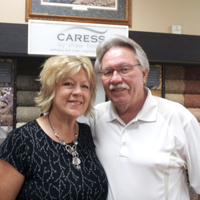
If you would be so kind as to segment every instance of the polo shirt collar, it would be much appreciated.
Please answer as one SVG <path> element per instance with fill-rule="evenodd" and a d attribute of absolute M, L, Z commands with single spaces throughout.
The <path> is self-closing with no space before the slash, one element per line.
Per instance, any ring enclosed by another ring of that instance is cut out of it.
<path fill-rule="evenodd" d="M 143 121 L 150 121 L 148 122 L 156 121 L 157 116 L 158 104 L 157 100 L 156 99 L 151 93 L 150 89 L 146 88 L 148 92 L 147 97 L 142 108 L 136 117 L 138 120 Z"/>
<path fill-rule="evenodd" d="M 147 97 L 142 108 L 138 114 L 132 121 L 150 121 L 148 122 L 156 121 L 158 107 L 158 103 L 154 96 L 151 93 L 150 89 L 146 88 L 148 92 Z M 124 123 L 118 115 L 118 114 L 114 105 L 111 101 L 110 104 L 108 115 L 107 122 L 110 122 L 116 120 L 123 124 L 125 124 Z"/>

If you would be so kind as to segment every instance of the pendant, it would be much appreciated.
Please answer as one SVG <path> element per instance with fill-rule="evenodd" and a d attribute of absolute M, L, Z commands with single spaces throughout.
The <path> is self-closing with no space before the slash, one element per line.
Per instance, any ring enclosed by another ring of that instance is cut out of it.
<path fill-rule="evenodd" d="M 80 166 L 81 160 L 77 157 L 73 157 L 72 162 L 72 164 L 76 166 L 77 170 L 78 169 L 82 168 Z"/>
<path fill-rule="evenodd" d="M 71 154 L 72 154 L 72 150 L 71 146 L 67 145 L 65 145 L 65 149 Z"/>
<path fill-rule="evenodd" d="M 55 132 L 51 124 L 49 117 L 49 114 L 48 116 L 48 120 L 51 128 L 55 135 L 59 140 L 61 145 L 63 145 L 65 147 L 66 151 L 72 155 L 72 163 L 76 168 L 76 169 L 80 170 L 81 168 L 80 164 L 81 162 L 81 161 L 78 156 L 77 147 L 78 143 L 77 139 L 78 135 L 77 133 L 74 133 L 75 139 L 73 142 L 74 144 L 75 145 L 71 146 L 67 144 L 66 143 L 65 141 L 60 138 L 59 134 Z M 75 126 L 74 129 L 75 131 Z M 76 126 L 76 123 L 75 124 Z"/>
<path fill-rule="evenodd" d="M 72 163 L 75 165 L 79 165 L 81 162 L 81 160 L 77 157 L 73 157 Z"/>

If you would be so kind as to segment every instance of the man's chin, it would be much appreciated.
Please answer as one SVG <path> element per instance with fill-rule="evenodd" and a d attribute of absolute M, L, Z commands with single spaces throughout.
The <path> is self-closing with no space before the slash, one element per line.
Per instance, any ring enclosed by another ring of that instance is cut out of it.
<path fill-rule="evenodd" d="M 127 98 L 123 97 L 125 96 L 119 96 L 121 97 L 110 98 L 110 99 L 114 105 L 123 105 L 127 102 Z"/>
<path fill-rule="evenodd" d="M 119 98 L 123 97 L 123 99 L 126 95 L 127 97 L 127 90 L 125 89 L 123 90 L 115 90 L 109 91 L 109 95 L 107 96 L 110 96 L 110 99 Z"/>

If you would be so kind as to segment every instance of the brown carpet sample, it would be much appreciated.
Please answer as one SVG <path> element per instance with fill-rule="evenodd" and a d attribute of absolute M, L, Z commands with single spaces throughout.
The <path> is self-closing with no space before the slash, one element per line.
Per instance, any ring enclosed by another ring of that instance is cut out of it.
<path fill-rule="evenodd" d="M 40 84 L 38 80 L 37 82 L 38 76 L 34 76 L 22 75 L 18 75 L 17 78 L 17 88 L 18 90 L 27 91 L 39 91 L 40 87 Z"/>
<path fill-rule="evenodd" d="M 200 94 L 183 94 L 184 100 L 184 106 L 187 108 L 200 108 Z"/>
<path fill-rule="evenodd" d="M 165 93 L 166 91 L 165 97 L 166 99 L 177 102 L 181 104 L 187 108 L 196 118 L 200 123 L 200 67 L 198 66 L 165 66 Z"/>
<path fill-rule="evenodd" d="M 165 99 L 166 99 L 176 102 L 181 103 L 179 104 L 184 105 L 184 98 L 182 94 L 165 94 Z"/>
<path fill-rule="evenodd" d="M 36 97 L 38 92 L 36 91 L 18 91 L 17 94 L 17 106 L 36 106 L 35 102 L 34 101 L 35 97 Z"/>
<path fill-rule="evenodd" d="M 17 114 L 16 118 L 17 122 L 29 122 L 35 119 L 40 117 L 41 111 L 40 113 L 40 108 L 36 107 L 17 107 Z"/>
<path fill-rule="evenodd" d="M 165 91 L 166 93 L 179 94 L 200 94 L 200 81 L 188 80 L 165 80 Z"/>

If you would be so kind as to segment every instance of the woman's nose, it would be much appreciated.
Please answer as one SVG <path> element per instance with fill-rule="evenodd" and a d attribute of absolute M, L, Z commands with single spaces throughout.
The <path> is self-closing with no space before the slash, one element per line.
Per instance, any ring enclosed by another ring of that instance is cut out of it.
<path fill-rule="evenodd" d="M 73 94 L 80 95 L 82 94 L 82 90 L 81 86 L 76 86 L 73 92 Z"/>

